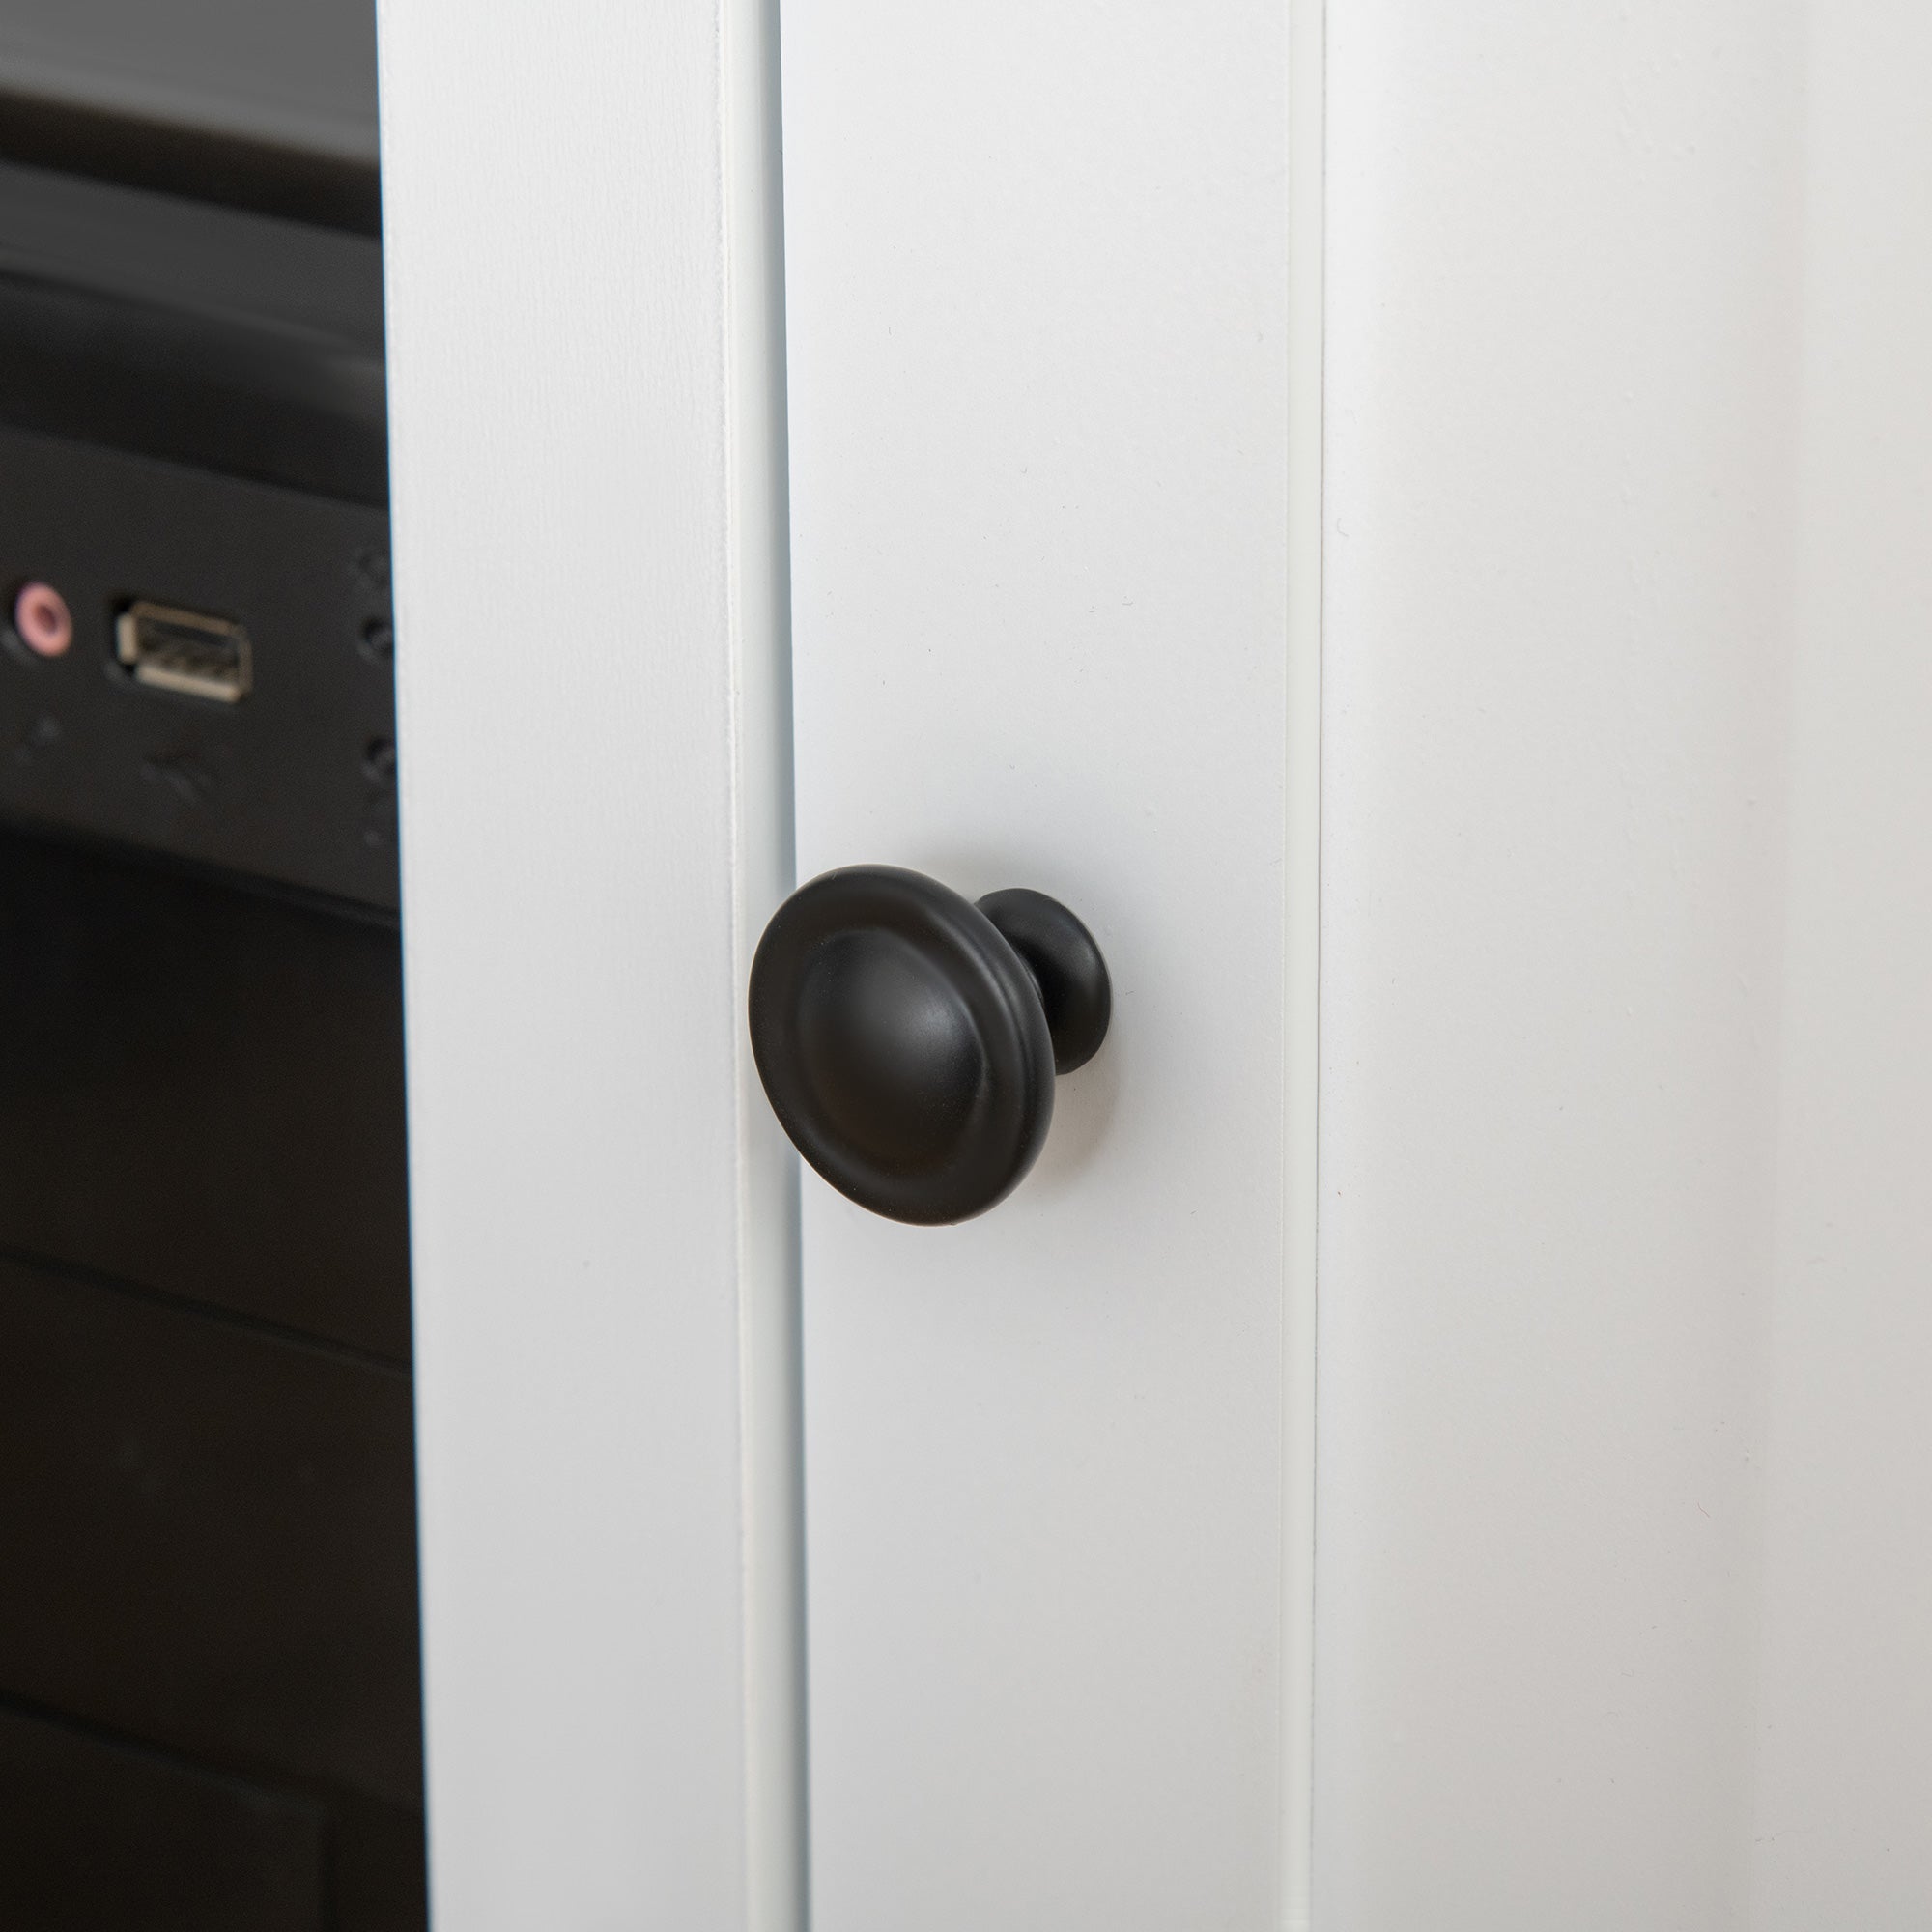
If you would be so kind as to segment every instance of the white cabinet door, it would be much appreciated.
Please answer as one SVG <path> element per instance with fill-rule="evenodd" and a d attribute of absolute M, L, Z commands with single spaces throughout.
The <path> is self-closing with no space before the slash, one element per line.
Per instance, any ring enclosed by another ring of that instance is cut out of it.
<path fill-rule="evenodd" d="M 828 1932 L 1277 1926 L 1299 1918 L 1307 1885 L 1312 1336 L 1320 97 L 1316 9 L 1277 0 L 1114 10 L 1045 0 L 952 10 L 799 0 L 783 10 L 784 332 L 780 331 L 775 19 L 753 0 L 594 12 L 395 0 L 383 20 L 408 868 L 412 1123 L 433 1876 L 443 1927 L 787 1926 L 810 1913 Z M 1113 1031 L 1093 1065 L 1064 1081 L 1045 1156 L 1011 1199 L 966 1226 L 911 1229 L 863 1212 L 807 1174 L 803 1193 L 745 1059 L 748 952 L 787 879 L 795 803 L 798 876 L 864 861 L 917 867 L 972 895 L 1018 885 L 1056 895 L 1092 925 L 1113 971 Z"/>
<path fill-rule="evenodd" d="M 1926 1162 L 1932 1142 L 1926 759 L 1932 176 L 1919 90 L 1932 26 L 1907 0 L 1825 7 L 1336 4 L 1325 50 L 1318 0 L 782 1 L 717 0 L 561 10 L 541 0 L 385 0 L 383 36 L 433 1894 L 441 1932 L 1185 1932 L 1306 1926 L 1331 1931 L 1928 1924 Z M 743 994 L 757 933 L 795 877 L 867 862 L 1059 896 L 1099 936 L 1117 997 L 1106 1047 L 1061 1087 L 1045 1155 L 1010 1199 L 954 1228 L 899 1227 L 798 1176 L 749 1065 Z M 1314 1586 L 1317 806 L 1321 809 L 1321 1540 Z"/>
<path fill-rule="evenodd" d="M 1110 9 L 1041 0 L 935 10 L 885 0 L 791 0 L 782 15 L 798 864 L 801 877 L 860 861 L 912 866 L 967 894 L 1032 886 L 1066 902 L 1099 938 L 1117 991 L 1112 1035 L 1094 1062 L 1061 1081 L 1047 1151 L 1021 1189 L 984 1216 L 949 1229 L 895 1226 L 806 1177 L 803 1243 L 811 1861 L 815 1923 L 843 1932 L 1280 1926 L 1300 1886 L 1307 1615 L 1307 1194 L 1296 1192 L 1312 1013 L 1314 638 L 1293 636 L 1304 559 L 1291 555 L 1294 441 L 1318 455 L 1315 412 L 1297 415 L 1291 294 L 1294 72 L 1287 0 Z"/>

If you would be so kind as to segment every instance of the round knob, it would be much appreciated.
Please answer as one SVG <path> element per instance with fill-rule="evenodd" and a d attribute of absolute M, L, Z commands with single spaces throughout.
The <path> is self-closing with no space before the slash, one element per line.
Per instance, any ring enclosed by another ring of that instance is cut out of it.
<path fill-rule="evenodd" d="M 855 867 L 827 873 L 799 889 L 774 915 L 756 950 L 749 984 L 753 1058 L 776 1115 L 802 1154 L 831 1184 L 862 1206 L 897 1220 L 927 1225 L 962 1221 L 993 1206 L 1024 1179 L 1044 1143 L 1052 1113 L 1055 1076 L 1089 1061 L 1107 1033 L 1112 999 L 1104 961 L 1087 927 L 1053 898 L 1023 889 L 997 892 L 975 904 L 927 876 L 895 867 Z"/>

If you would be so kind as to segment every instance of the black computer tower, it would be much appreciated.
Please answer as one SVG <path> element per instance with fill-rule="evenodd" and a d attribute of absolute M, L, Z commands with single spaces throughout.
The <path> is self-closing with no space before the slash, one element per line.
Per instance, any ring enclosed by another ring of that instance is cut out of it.
<path fill-rule="evenodd" d="M 425 1919 L 397 857 L 397 774 L 385 501 L 380 242 L 371 235 L 39 166 L 0 162 L 0 1926 L 399 1932 Z"/>

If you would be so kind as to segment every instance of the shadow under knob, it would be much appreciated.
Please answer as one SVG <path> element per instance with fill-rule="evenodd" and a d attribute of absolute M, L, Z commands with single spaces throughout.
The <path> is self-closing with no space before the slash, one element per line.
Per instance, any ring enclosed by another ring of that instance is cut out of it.
<path fill-rule="evenodd" d="M 1112 1004 L 1106 967 L 1088 929 L 1058 901 L 1021 888 L 992 895 L 976 904 L 923 874 L 895 867 L 857 867 L 827 873 L 801 888 L 773 915 L 753 958 L 749 1002 L 753 1058 L 775 1112 L 801 1153 L 831 1184 L 864 1207 L 899 1221 L 935 1225 L 967 1219 L 993 1206 L 1023 1179 L 1041 1150 L 1051 1122 L 1055 1076 L 1091 1059 L 1105 1037 Z"/>

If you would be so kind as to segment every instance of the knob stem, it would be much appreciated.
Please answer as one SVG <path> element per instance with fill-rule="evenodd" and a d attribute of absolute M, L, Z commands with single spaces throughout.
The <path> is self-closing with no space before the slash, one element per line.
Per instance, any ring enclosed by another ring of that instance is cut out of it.
<path fill-rule="evenodd" d="M 1088 928 L 1066 907 L 1044 894 L 1022 888 L 1000 891 L 980 899 L 977 905 L 1025 964 L 1039 994 L 1053 1046 L 1056 1074 L 1066 1074 L 1089 1062 L 1104 1042 L 1111 1017 L 1111 986 L 1103 956 Z"/>

